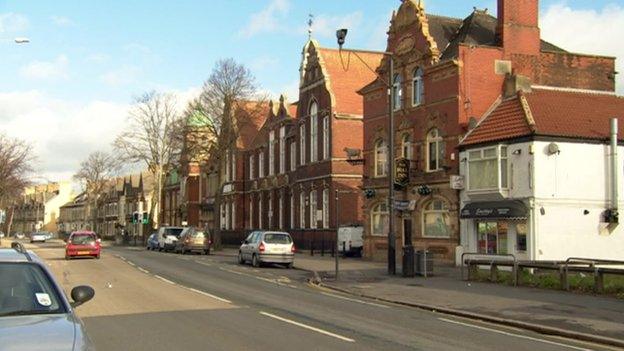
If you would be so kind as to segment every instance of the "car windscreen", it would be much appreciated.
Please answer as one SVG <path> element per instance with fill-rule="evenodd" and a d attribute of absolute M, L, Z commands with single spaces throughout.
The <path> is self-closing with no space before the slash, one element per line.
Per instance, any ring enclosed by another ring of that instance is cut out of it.
<path fill-rule="evenodd" d="M 288 244 L 292 243 L 292 239 L 291 239 L 290 235 L 286 234 L 276 233 L 268 233 L 264 235 L 264 239 L 263 241 L 268 244 Z"/>
<path fill-rule="evenodd" d="M 86 234 L 84 235 L 72 235 L 70 239 L 70 243 L 77 245 L 89 245 L 95 242 L 96 240 L 95 236 Z"/>
<path fill-rule="evenodd" d="M 55 288 L 49 279 L 48 275 L 36 264 L 28 263 L 0 263 L 0 303 L 0 318 L 5 316 L 20 315 L 62 313 L 66 312 Z"/>
<path fill-rule="evenodd" d="M 172 236 L 179 237 L 183 230 L 183 228 L 166 228 L 164 231 L 164 235 L 167 236 Z"/>

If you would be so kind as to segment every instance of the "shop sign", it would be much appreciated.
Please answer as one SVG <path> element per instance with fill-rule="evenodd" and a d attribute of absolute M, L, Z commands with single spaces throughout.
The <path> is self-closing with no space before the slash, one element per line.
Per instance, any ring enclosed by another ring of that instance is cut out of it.
<path fill-rule="evenodd" d="M 414 200 L 395 200 L 394 203 L 394 208 L 399 211 L 412 211 L 414 210 L 416 205 L 416 201 Z"/>
<path fill-rule="evenodd" d="M 410 161 L 405 158 L 397 158 L 395 161 L 395 183 L 400 186 L 405 186 L 409 184 L 409 179 Z"/>
<path fill-rule="evenodd" d="M 450 185 L 451 189 L 457 190 L 461 190 L 465 189 L 465 177 L 460 175 L 451 175 L 450 180 Z"/>

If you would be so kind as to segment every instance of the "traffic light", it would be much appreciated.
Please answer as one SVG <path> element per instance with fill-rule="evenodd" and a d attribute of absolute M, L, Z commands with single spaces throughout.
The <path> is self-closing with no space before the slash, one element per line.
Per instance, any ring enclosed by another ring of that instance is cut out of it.
<path fill-rule="evenodd" d="M 149 220 L 148 213 L 149 212 L 143 212 L 142 221 L 143 224 L 148 224 L 148 218 Z"/>
<path fill-rule="evenodd" d="M 132 223 L 135 224 L 139 222 L 139 213 L 137 212 L 133 212 Z"/>

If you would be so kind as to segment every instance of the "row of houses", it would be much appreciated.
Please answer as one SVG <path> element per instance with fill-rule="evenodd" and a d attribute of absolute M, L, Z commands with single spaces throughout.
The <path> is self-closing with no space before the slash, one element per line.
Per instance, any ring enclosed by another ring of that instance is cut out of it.
<path fill-rule="evenodd" d="M 144 223 L 132 217 L 136 213 L 141 213 L 141 218 L 147 218 L 151 212 L 150 206 L 155 191 L 153 175 L 147 171 L 137 174 L 111 179 L 96 202 L 89 199 L 86 193 L 81 193 L 60 207 L 60 215 L 58 221 L 58 233 L 65 234 L 78 230 L 93 230 L 106 239 L 110 239 L 123 235 L 134 237 L 145 237 L 151 233 L 151 229 L 148 223 Z"/>
<path fill-rule="evenodd" d="M 463 252 L 510 254 L 532 259 L 560 259 L 572 256 L 590 256 L 616 259 L 624 256 L 623 234 L 617 225 L 618 193 L 623 189 L 616 179 L 623 176 L 621 156 L 613 164 L 609 120 L 624 115 L 624 99 L 615 95 L 615 57 L 573 53 L 541 39 L 539 25 L 539 4 L 537 0 L 499 0 L 497 17 L 477 8 L 464 19 L 428 14 L 422 1 L 404 0 L 391 17 L 385 53 L 323 47 L 312 38 L 303 46 L 299 76 L 299 97 L 291 104 L 284 95 L 252 113 L 245 103 L 237 111 L 245 117 L 236 146 L 224 155 L 205 155 L 200 160 L 182 156 L 181 166 L 169 174 L 162 196 L 161 222 L 173 225 L 189 224 L 217 231 L 225 243 L 236 244 L 255 229 L 287 230 L 302 249 L 333 241 L 338 226 L 355 224 L 364 226 L 364 256 L 381 261 L 387 259 L 389 223 L 392 219 L 396 234 L 397 259 L 407 244 L 433 251 L 439 259 L 451 263 Z M 394 203 L 388 202 L 388 176 L 400 163 L 404 182 L 396 190 Z M 389 110 L 394 113 L 394 130 L 389 134 Z M 390 144 L 394 144 L 395 161 L 389 159 Z M 397 209 L 394 218 L 389 217 L 389 205 Z M 618 146 L 624 140 L 619 129 Z M 394 75 L 390 76 L 391 57 Z"/>

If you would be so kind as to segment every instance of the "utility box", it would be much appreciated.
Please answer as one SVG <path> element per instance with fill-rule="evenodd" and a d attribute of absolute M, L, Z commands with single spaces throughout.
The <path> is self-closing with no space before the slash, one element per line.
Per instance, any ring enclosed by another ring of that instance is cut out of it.
<path fill-rule="evenodd" d="M 426 277 L 433 276 L 433 255 L 430 251 L 423 250 L 416 251 L 414 256 L 415 260 L 415 274 Z"/>

